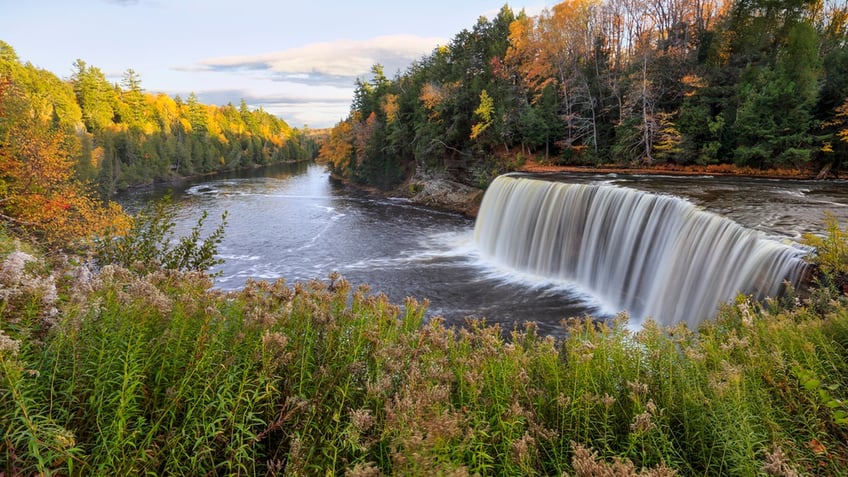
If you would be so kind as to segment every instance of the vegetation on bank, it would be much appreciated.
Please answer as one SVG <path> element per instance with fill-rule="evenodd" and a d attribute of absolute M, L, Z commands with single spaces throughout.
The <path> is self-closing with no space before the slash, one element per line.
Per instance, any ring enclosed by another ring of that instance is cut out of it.
<path fill-rule="evenodd" d="M 664 330 L 650 323 L 638 332 L 627 330 L 625 317 L 603 324 L 576 318 L 563 322 L 563 337 L 540 336 L 532 324 L 509 331 L 472 321 L 457 330 L 425 317 L 426 304 L 409 298 L 400 306 L 334 275 L 323 281 L 296 284 L 252 282 L 236 293 L 212 290 L 210 277 L 194 269 L 212 263 L 217 234 L 179 246 L 159 246 L 169 230 L 167 213 L 151 210 L 133 238 L 106 251 L 114 262 L 98 267 L 71 264 L 72 259 L 40 258 L 37 251 L 0 230 L 0 472 L 9 475 L 579 475 L 845 475 L 848 457 L 848 302 L 836 287 L 836 276 L 847 271 L 845 231 L 823 239 L 815 259 L 826 275 L 808 299 L 785 298 L 760 305 L 742 296 L 695 332 L 682 326 Z M 195 266 L 150 267 L 175 255 L 194 259 L 171 261 Z"/>
<path fill-rule="evenodd" d="M 72 164 L 78 180 L 89 184 L 91 189 L 106 197 L 128 187 L 219 171 L 252 167 L 290 161 L 311 160 L 317 155 L 317 146 L 308 131 L 293 129 L 281 119 L 261 109 L 250 110 L 244 100 L 237 106 L 230 104 L 221 107 L 202 104 L 193 92 L 186 99 L 145 92 L 140 75 L 131 68 L 124 73 L 120 84 L 110 82 L 100 69 L 78 58 L 74 63 L 72 75 L 66 81 L 27 62 L 23 64 L 10 44 L 0 41 L 0 145 L 12 157 L 28 157 L 33 152 L 26 147 L 35 144 L 45 151 L 52 148 Z M 0 181 L 0 201 L 4 200 L 4 190 Z"/>
<path fill-rule="evenodd" d="M 616 164 L 733 165 L 751 169 L 839 170 L 848 151 L 848 9 L 844 2 L 828 0 L 728 0 L 685 2 L 670 1 L 566 0 L 533 17 L 505 6 L 494 18 L 481 20 L 391 79 L 376 64 L 370 78 L 358 81 L 350 116 L 334 127 L 319 154 L 338 174 L 351 180 L 380 187 L 392 187 L 414 172 L 441 171 L 466 184 L 484 186 L 500 172 L 520 166 L 531 154 L 553 164 L 583 165 Z"/>

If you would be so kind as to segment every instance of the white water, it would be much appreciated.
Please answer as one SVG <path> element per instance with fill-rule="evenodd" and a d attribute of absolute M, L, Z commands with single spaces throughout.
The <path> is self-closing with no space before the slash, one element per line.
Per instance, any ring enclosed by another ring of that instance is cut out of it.
<path fill-rule="evenodd" d="M 483 199 L 474 231 L 475 240 L 484 256 L 502 266 L 555 280 L 567 280 L 590 292 L 612 309 L 627 311 L 636 322 L 650 317 L 667 326 L 685 320 L 692 328 L 706 318 L 714 316 L 720 303 L 732 300 L 740 292 L 759 299 L 780 294 L 785 280 L 797 285 L 805 268 L 802 249 L 773 240 L 723 217 L 700 209 L 685 200 L 607 185 L 587 184 L 569 184 L 503 176 L 493 182 Z"/>

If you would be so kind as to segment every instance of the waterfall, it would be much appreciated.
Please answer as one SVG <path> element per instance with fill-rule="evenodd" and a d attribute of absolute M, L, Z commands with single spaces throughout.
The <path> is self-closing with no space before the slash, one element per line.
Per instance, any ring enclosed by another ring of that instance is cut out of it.
<path fill-rule="evenodd" d="M 786 279 L 796 286 L 805 269 L 802 250 L 770 239 L 721 216 L 705 211 L 682 199 L 608 185 L 560 183 L 501 175 L 492 183 L 483 199 L 474 231 L 475 240 L 483 256 L 501 266 L 550 279 L 564 280 L 577 284 L 617 310 L 626 310 L 637 322 L 649 317 L 665 325 L 685 321 L 693 328 L 704 319 L 714 316 L 720 303 L 730 301 L 740 292 L 761 299 L 779 295 Z"/>

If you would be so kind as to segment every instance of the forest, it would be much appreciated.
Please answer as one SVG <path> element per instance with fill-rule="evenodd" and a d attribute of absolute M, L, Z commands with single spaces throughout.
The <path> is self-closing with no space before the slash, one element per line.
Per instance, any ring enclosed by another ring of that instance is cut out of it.
<path fill-rule="evenodd" d="M 193 92 L 186 99 L 145 92 L 140 75 L 130 68 L 124 73 L 120 84 L 110 83 L 102 70 L 79 59 L 74 62 L 70 79 L 61 79 L 53 73 L 21 61 L 11 45 L 0 41 L 0 212 L 4 219 L 39 233 L 69 239 L 110 227 L 120 231 L 126 228 L 126 218 L 114 205 L 104 208 L 101 201 L 126 188 L 202 174 L 289 161 L 312 160 L 317 154 L 317 146 L 308 131 L 295 130 L 281 119 L 261 109 L 250 110 L 243 100 L 238 107 L 231 104 L 220 107 L 200 103 Z"/>
<path fill-rule="evenodd" d="M 493 20 L 484 18 L 389 80 L 381 65 L 374 65 L 370 78 L 358 80 L 350 115 L 334 127 L 320 156 L 338 175 L 352 181 L 387 188 L 397 184 L 414 171 L 445 172 L 468 185 L 485 186 L 492 178 L 532 157 L 554 164 L 585 165 L 704 165 L 727 164 L 758 169 L 839 170 L 848 149 L 848 6 L 840 0 L 566 0 L 534 17 L 504 6 Z"/>

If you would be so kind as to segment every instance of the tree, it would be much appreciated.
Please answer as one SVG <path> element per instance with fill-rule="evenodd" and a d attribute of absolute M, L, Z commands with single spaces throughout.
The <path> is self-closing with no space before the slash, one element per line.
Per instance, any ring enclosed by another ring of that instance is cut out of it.
<path fill-rule="evenodd" d="M 335 127 L 331 129 L 328 140 L 322 146 L 319 153 L 318 160 L 330 165 L 334 173 L 345 176 L 351 172 L 353 153 L 353 122 L 349 119 L 338 123 Z"/>
<path fill-rule="evenodd" d="M 481 134 L 492 125 L 494 112 L 494 101 L 484 88 L 480 94 L 480 101 L 479 106 L 474 110 L 474 115 L 480 120 L 472 126 L 470 137 L 472 140 L 480 138 Z"/>
<path fill-rule="evenodd" d="M 0 83 L 0 113 L 9 120 L 0 129 L 0 217 L 14 226 L 39 236 L 50 244 L 59 245 L 105 233 L 110 229 L 119 232 L 125 231 L 129 225 L 129 219 L 115 203 L 103 206 L 75 177 L 74 166 L 68 147 L 71 143 L 64 130 L 51 127 L 50 123 L 32 114 L 32 107 L 17 85 L 8 80 Z"/>
<path fill-rule="evenodd" d="M 75 69 L 71 77 L 71 81 L 77 101 L 82 111 L 83 120 L 89 132 L 95 132 L 103 129 L 111 125 L 114 116 L 113 105 L 116 101 L 113 91 L 105 76 L 100 69 L 87 65 L 82 59 L 77 59 L 74 65 Z"/>

